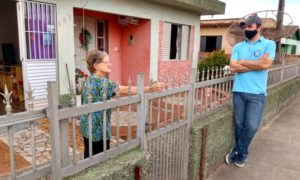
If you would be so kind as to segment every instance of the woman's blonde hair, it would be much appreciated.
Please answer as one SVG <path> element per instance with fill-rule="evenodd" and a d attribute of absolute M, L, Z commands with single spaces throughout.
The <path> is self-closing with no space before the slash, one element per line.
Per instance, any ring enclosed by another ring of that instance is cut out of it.
<path fill-rule="evenodd" d="M 107 56 L 109 55 L 104 51 L 100 51 L 96 49 L 94 50 L 89 51 L 86 58 L 87 58 L 87 67 L 91 74 L 95 72 L 95 70 L 94 65 L 98 63 L 102 62 L 103 59 Z"/>

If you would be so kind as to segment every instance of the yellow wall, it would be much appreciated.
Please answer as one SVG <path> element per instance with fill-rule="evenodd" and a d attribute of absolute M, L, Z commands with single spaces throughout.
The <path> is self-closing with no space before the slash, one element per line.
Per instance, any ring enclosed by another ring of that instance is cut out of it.
<path fill-rule="evenodd" d="M 231 54 L 232 47 L 227 43 L 226 36 L 225 36 L 228 29 L 228 27 L 201 27 L 200 30 L 200 37 L 203 36 L 222 36 L 222 49 L 224 49 L 226 54 Z M 201 42 L 200 43 L 201 45 Z"/>

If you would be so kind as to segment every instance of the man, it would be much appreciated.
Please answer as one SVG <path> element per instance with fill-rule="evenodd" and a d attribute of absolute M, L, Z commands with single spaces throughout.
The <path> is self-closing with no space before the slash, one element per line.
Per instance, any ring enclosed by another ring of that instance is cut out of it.
<path fill-rule="evenodd" d="M 248 156 L 248 148 L 256 132 L 259 127 L 262 116 L 265 103 L 268 73 L 267 69 L 271 67 L 275 54 L 276 45 L 273 41 L 265 39 L 261 36 L 262 24 L 262 20 L 256 15 L 251 15 L 246 18 L 244 22 L 241 23 L 245 31 L 246 40 L 235 45 L 233 49 L 230 64 L 231 72 L 235 73 L 235 77 L 233 89 L 233 106 L 235 121 L 235 136 L 236 144 L 227 155 L 225 159 L 227 164 L 233 163 L 239 167 L 244 167 L 246 161 Z"/>

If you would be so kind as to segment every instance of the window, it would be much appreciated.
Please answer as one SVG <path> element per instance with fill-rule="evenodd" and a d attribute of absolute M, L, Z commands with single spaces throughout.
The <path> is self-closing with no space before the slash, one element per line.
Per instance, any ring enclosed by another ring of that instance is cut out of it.
<path fill-rule="evenodd" d="M 57 25 L 56 18 L 56 6 L 48 4 L 25 1 L 24 6 L 25 11 L 24 22 L 26 43 L 27 57 L 28 60 L 52 60 L 52 61 L 56 60 L 56 23 Z"/>
<path fill-rule="evenodd" d="M 291 54 L 296 54 L 296 50 L 297 46 L 296 45 L 292 45 L 291 48 Z"/>
<path fill-rule="evenodd" d="M 103 51 L 104 51 L 108 52 L 107 33 L 107 23 L 104 21 L 98 21 L 97 24 L 97 46 L 98 50 Z"/>
<path fill-rule="evenodd" d="M 168 23 L 164 23 L 164 37 L 163 42 L 164 40 L 163 55 L 163 59 L 166 60 L 187 60 L 188 58 L 189 44 L 190 30 L 190 26 L 176 24 Z"/>
<path fill-rule="evenodd" d="M 201 52 L 211 52 L 221 50 L 222 40 L 222 36 L 201 36 L 201 41 L 200 48 Z"/>

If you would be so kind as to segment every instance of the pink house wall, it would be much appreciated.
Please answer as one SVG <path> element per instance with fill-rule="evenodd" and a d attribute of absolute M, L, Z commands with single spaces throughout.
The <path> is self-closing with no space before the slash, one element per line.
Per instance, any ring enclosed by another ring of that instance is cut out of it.
<path fill-rule="evenodd" d="M 121 66 L 122 78 L 122 84 L 127 84 L 129 76 L 135 86 L 136 82 L 136 75 L 139 73 L 143 73 L 145 78 L 144 82 L 147 86 L 149 84 L 150 64 L 150 39 L 151 33 L 150 35 L 151 25 L 150 20 L 140 20 L 138 25 L 127 25 L 122 27 L 122 40 L 121 44 L 122 58 Z M 129 36 L 133 36 L 134 42 L 131 46 L 128 41 Z"/>
<path fill-rule="evenodd" d="M 151 25 L 150 20 L 139 19 L 139 25 L 120 25 L 118 22 L 118 15 L 111 14 L 93 11 L 85 10 L 85 16 L 94 18 L 98 20 L 103 20 L 108 22 L 108 51 L 112 65 L 112 72 L 109 78 L 116 82 L 117 81 L 124 85 L 127 85 L 129 76 L 131 79 L 133 85 L 136 85 L 136 74 L 141 73 L 145 74 L 145 82 L 146 86 L 149 82 L 150 66 L 150 35 Z M 74 15 L 78 16 L 82 16 L 82 9 L 78 9 L 74 8 Z M 128 44 L 128 39 L 131 34 L 134 38 L 134 44 L 132 45 Z"/>
<path fill-rule="evenodd" d="M 190 36 L 189 53 L 188 60 L 163 60 L 163 54 L 164 40 L 163 42 L 164 36 L 164 31 L 163 33 L 164 26 L 164 22 L 160 20 L 159 29 L 159 43 L 158 64 L 158 79 L 159 81 L 167 83 L 169 87 L 181 85 L 189 83 L 192 65 L 194 47 L 194 43 L 195 27 L 191 25 L 190 32 Z"/>
<path fill-rule="evenodd" d="M 121 46 L 122 26 L 118 24 L 117 16 L 115 15 L 104 13 L 93 11 L 85 10 L 84 13 L 86 17 L 90 17 L 94 18 L 98 20 L 103 20 L 108 22 L 108 31 L 109 29 L 108 36 L 108 51 L 111 63 L 112 63 L 112 72 L 110 75 L 110 79 L 111 79 L 116 82 L 117 81 L 121 82 L 121 50 L 120 52 Z M 74 11 L 74 15 L 78 16 L 82 16 L 82 9 L 76 9 L 75 7 Z"/>

